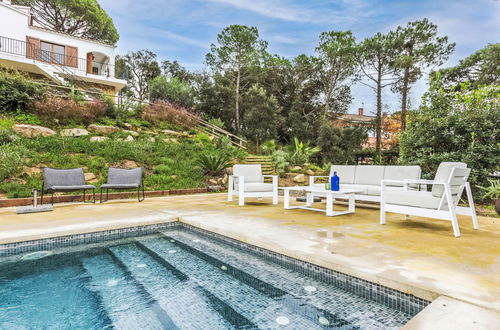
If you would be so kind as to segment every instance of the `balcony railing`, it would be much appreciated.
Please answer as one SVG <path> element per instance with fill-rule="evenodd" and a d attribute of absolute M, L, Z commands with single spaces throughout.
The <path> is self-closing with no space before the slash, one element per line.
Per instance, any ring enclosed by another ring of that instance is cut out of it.
<path fill-rule="evenodd" d="M 0 53 L 5 53 L 25 57 L 32 60 L 53 65 L 63 66 L 84 75 L 95 75 L 118 78 L 122 79 L 124 77 L 117 77 L 115 74 L 115 66 L 105 62 L 99 62 L 92 59 L 82 58 L 72 56 L 67 53 L 65 54 L 43 50 L 31 43 L 2 36 L 0 36 Z"/>

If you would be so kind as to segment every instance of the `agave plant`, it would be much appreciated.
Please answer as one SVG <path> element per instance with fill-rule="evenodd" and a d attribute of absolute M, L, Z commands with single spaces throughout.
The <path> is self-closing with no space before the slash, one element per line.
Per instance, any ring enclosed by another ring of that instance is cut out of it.
<path fill-rule="evenodd" d="M 230 163 L 232 159 L 229 156 L 221 154 L 201 154 L 196 160 L 195 164 L 203 169 L 205 173 L 205 175 L 209 175 L 214 176 L 220 174 Z"/>

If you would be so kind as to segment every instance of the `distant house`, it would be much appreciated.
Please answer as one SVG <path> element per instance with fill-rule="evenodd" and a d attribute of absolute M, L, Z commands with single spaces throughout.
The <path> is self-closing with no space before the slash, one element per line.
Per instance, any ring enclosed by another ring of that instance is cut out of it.
<path fill-rule="evenodd" d="M 44 77 L 57 84 L 62 84 L 68 81 L 79 87 L 86 89 L 98 89 L 111 94 L 117 94 L 126 84 L 126 80 L 115 77 L 115 50 L 116 46 L 51 30 L 33 25 L 33 20 L 28 7 L 12 5 L 10 0 L 0 0 L 0 66 L 26 72 L 35 77 Z"/>
<path fill-rule="evenodd" d="M 364 108 L 359 108 L 357 114 L 343 114 L 337 117 L 333 121 L 333 125 L 336 127 L 346 128 L 347 127 L 363 127 L 367 129 L 368 133 L 368 138 L 362 148 L 367 149 L 376 148 L 375 116 L 369 116 L 364 114 Z M 394 140 L 393 138 L 392 125 L 395 119 L 391 119 L 385 111 L 382 116 L 382 149 L 389 149 L 392 145 Z"/>

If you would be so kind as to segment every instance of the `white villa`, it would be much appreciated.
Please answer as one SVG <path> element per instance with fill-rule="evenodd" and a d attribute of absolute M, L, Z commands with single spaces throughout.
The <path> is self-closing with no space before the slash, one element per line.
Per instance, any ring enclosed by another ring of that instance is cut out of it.
<path fill-rule="evenodd" d="M 97 88 L 111 94 L 117 94 L 126 84 L 126 80 L 115 77 L 115 46 L 89 39 L 74 36 L 50 30 L 33 25 L 33 20 L 28 7 L 12 5 L 10 0 L 0 0 L 0 66 L 26 72 L 35 77 L 43 77 L 51 79 L 52 83 L 61 84 L 71 80 L 75 85 L 87 88 Z"/>

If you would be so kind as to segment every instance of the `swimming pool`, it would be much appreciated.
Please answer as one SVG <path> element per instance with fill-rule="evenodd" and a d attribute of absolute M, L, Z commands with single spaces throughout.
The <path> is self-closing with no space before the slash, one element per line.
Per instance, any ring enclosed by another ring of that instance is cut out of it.
<path fill-rule="evenodd" d="M 16 246 L 17 252 L 0 258 L 0 329 L 37 328 L 80 329 L 232 329 L 279 328 L 308 329 L 334 328 L 339 329 L 398 329 L 426 305 L 426 301 L 371 283 L 185 225 L 178 224 L 149 235 L 102 241 L 117 236 L 103 235 L 87 244 L 66 239 L 58 241 L 63 247 L 48 249 L 46 243 L 28 249 Z"/>

